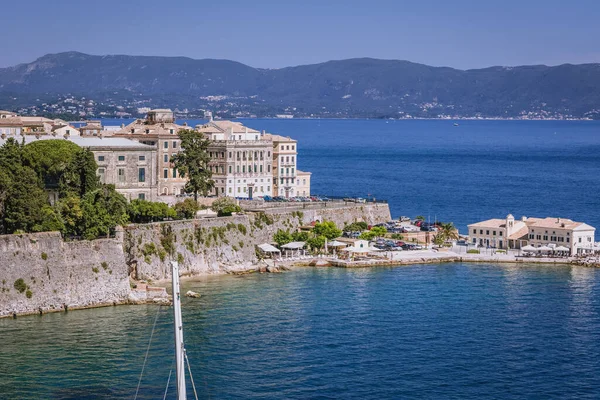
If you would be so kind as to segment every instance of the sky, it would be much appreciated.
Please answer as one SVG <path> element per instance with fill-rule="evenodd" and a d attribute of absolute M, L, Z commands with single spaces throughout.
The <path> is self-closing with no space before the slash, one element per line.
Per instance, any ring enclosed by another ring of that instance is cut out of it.
<path fill-rule="evenodd" d="M 235 60 L 254 67 L 271 68 L 317 63 L 335 59 L 362 57 L 406 60 L 436 66 L 448 66 L 461 69 L 478 68 L 497 65 L 508 66 L 531 64 L 600 63 L 600 1 L 596 0 L 411 0 L 371 0 L 367 1 L 341 0 L 211 0 L 169 0 L 95 0 L 29 0 L 6 2 L 2 7 L 3 50 L 0 54 L 0 68 L 32 61 L 45 54 L 67 51 L 77 51 L 98 55 L 112 54 L 178 56 Z"/>

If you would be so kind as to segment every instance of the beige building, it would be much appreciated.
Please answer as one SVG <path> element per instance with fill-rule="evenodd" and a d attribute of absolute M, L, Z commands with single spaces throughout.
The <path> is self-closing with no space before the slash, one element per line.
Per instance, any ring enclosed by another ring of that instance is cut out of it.
<path fill-rule="evenodd" d="M 113 133 L 114 137 L 126 138 L 139 141 L 141 143 L 156 147 L 157 171 L 157 185 L 159 196 L 170 196 L 183 194 L 186 179 L 181 177 L 175 167 L 170 161 L 172 156 L 180 151 L 180 141 L 178 135 L 179 130 L 189 128 L 185 125 L 179 125 L 174 122 L 173 112 L 168 109 L 156 109 L 148 112 L 146 119 L 139 119 L 122 128 Z"/>
<path fill-rule="evenodd" d="M 297 185 L 296 192 L 298 196 L 309 197 L 310 195 L 310 181 L 312 173 L 303 171 L 297 170 Z"/>
<path fill-rule="evenodd" d="M 273 175 L 272 168 L 272 142 L 259 131 L 247 127 L 238 122 L 226 121 L 210 121 L 206 124 L 196 126 L 196 130 L 205 134 L 207 138 L 211 140 L 209 151 L 212 160 L 210 166 L 215 184 L 214 195 L 242 198 L 251 198 L 260 197 L 272 194 L 272 179 Z"/>
<path fill-rule="evenodd" d="M 470 243 L 478 246 L 505 249 L 519 249 L 527 245 L 538 247 L 542 246 L 555 247 L 561 246 L 570 248 L 571 254 L 576 254 L 591 251 L 594 244 L 595 228 L 584 223 L 562 218 L 531 218 L 523 217 L 518 221 L 510 213 L 505 219 L 492 219 L 468 225 Z"/>
<path fill-rule="evenodd" d="M 288 137 L 272 134 L 265 134 L 266 138 L 272 141 L 273 151 L 273 196 L 279 196 L 288 198 L 293 197 L 298 195 L 297 190 L 298 183 L 297 178 L 297 141 Z"/>

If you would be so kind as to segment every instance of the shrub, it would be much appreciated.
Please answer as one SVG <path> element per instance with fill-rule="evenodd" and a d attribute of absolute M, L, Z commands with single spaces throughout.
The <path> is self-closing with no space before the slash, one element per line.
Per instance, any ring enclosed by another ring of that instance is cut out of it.
<path fill-rule="evenodd" d="M 31 290 L 27 289 L 26 292 L 26 297 L 29 299 L 31 299 L 33 294 Z"/>
<path fill-rule="evenodd" d="M 466 251 L 468 252 L 466 253 L 471 254 L 480 254 L 480 251 L 476 249 L 470 249 Z"/>
<path fill-rule="evenodd" d="M 170 225 L 161 225 L 161 234 L 160 241 L 162 246 L 169 255 L 174 255 L 175 251 L 175 236 Z"/>
<path fill-rule="evenodd" d="M 216 200 L 212 203 L 211 209 L 216 212 L 218 216 L 231 216 L 234 212 L 238 212 L 242 211 L 240 206 L 235 202 L 235 200 L 229 197 L 223 197 Z"/>
<path fill-rule="evenodd" d="M 187 198 L 183 201 L 175 204 L 174 209 L 176 213 L 178 218 L 183 219 L 191 219 L 195 218 L 196 214 L 200 208 L 198 202 L 191 198 Z"/>
<path fill-rule="evenodd" d="M 101 265 L 104 270 L 105 270 L 109 267 L 108 266 L 107 262 L 102 262 Z"/>
<path fill-rule="evenodd" d="M 92 271 L 95 273 L 98 273 L 99 272 L 99 268 L 95 267 L 92 267 Z"/>
<path fill-rule="evenodd" d="M 179 264 L 183 264 L 184 260 L 184 256 L 180 253 L 178 253 L 177 256 L 177 260 Z"/>
<path fill-rule="evenodd" d="M 147 243 L 143 246 L 142 250 L 142 254 L 145 256 L 148 256 L 153 255 L 157 253 L 157 250 L 155 244 L 151 242 L 152 243 Z"/>
<path fill-rule="evenodd" d="M 48 257 L 46 253 L 44 252 L 42 252 L 41 255 L 42 260 L 45 260 L 43 261 L 47 260 Z"/>
<path fill-rule="evenodd" d="M 247 229 L 246 226 L 240 223 L 239 225 L 238 223 L 238 228 L 239 232 L 243 234 L 244 235 L 248 234 L 247 233 Z"/>
<path fill-rule="evenodd" d="M 368 229 L 368 227 L 367 223 L 363 222 L 355 222 L 348 225 L 344 226 L 343 231 L 346 232 L 360 232 Z"/>
<path fill-rule="evenodd" d="M 14 282 L 14 288 L 20 293 L 21 293 L 25 292 L 28 288 L 23 279 L 21 277 Z"/>

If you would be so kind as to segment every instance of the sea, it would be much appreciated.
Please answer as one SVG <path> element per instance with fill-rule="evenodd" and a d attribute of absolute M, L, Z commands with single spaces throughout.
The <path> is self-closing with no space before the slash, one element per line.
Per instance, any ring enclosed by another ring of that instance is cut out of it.
<path fill-rule="evenodd" d="M 299 268 L 287 273 L 200 277 L 183 282 L 183 290 L 197 290 L 203 297 L 183 300 L 184 333 L 192 375 L 200 399 L 599 399 L 600 389 L 600 269 L 577 266 L 448 263 L 362 269 Z M 369 197 L 389 201 L 393 217 L 423 215 L 432 221 L 454 222 L 464 234 L 468 223 L 507 215 L 568 217 L 600 228 L 600 121 L 459 121 L 425 120 L 249 120 L 241 121 L 250 127 L 298 139 L 298 168 L 312 172 L 312 192 L 320 195 Z M 129 398 L 150 399 L 175 398 L 172 309 L 158 306 L 120 306 L 0 320 L 0 399 L 96 399 Z"/>

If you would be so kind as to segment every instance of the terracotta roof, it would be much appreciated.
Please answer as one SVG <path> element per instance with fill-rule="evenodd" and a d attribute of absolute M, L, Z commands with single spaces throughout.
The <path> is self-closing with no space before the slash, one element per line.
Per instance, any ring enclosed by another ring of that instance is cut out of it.
<path fill-rule="evenodd" d="M 274 134 L 269 134 L 271 133 L 263 135 L 265 136 L 263 137 L 268 140 L 272 140 L 274 142 L 296 142 L 298 141 L 289 137 L 285 137 L 280 135 Z"/>
<path fill-rule="evenodd" d="M 523 226 L 522 228 L 515 232 L 514 232 L 508 236 L 508 239 L 527 239 L 529 229 L 527 226 Z"/>
<path fill-rule="evenodd" d="M 224 121 L 211 121 L 206 124 L 201 126 L 199 131 L 208 132 L 210 131 L 204 129 L 211 129 L 211 127 L 217 131 L 211 131 L 211 133 L 226 133 L 229 129 L 233 129 L 233 133 L 261 133 L 254 129 L 245 126 L 239 122 L 223 120 Z"/>
<path fill-rule="evenodd" d="M 20 126 L 24 125 L 20 117 L 12 117 L 8 118 L 1 118 L 0 121 L 0 126 Z"/>
<path fill-rule="evenodd" d="M 588 225 L 581 222 L 572 221 L 572 220 L 564 218 L 556 218 L 552 217 L 542 218 L 535 218 L 531 217 L 533 218 L 529 218 L 524 222 L 531 228 L 558 229 L 565 229 L 569 230 L 581 228 L 583 224 L 587 228 L 595 229 Z"/>
<path fill-rule="evenodd" d="M 490 219 L 488 220 L 479 222 L 467 225 L 470 227 L 472 226 L 477 227 L 485 227 L 502 228 L 506 226 L 506 220 L 504 219 Z"/>

